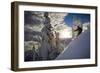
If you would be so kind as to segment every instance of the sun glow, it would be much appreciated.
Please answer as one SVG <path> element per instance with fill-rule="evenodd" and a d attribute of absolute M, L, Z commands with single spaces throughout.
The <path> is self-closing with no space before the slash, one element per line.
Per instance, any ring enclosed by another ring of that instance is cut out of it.
<path fill-rule="evenodd" d="M 59 38 L 64 39 L 68 38 L 72 38 L 72 31 L 67 29 L 62 29 L 64 30 L 60 30 L 59 33 L 59 35 L 60 33 Z"/>

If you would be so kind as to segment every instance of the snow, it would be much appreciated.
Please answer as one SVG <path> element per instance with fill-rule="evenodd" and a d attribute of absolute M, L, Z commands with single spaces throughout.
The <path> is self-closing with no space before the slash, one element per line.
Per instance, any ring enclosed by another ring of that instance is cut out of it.
<path fill-rule="evenodd" d="M 70 42 L 70 43 L 64 50 L 56 59 L 56 60 L 60 60 L 63 59 L 61 60 L 66 59 L 79 59 L 90 58 L 90 32 L 91 31 L 87 30 L 83 32 L 79 35 L 79 36 Z"/>

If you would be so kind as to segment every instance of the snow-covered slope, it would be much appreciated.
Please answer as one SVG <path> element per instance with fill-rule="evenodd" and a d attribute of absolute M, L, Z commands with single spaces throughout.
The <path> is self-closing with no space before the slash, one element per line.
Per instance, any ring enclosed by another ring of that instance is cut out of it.
<path fill-rule="evenodd" d="M 90 56 L 90 31 L 88 30 L 84 31 L 83 33 L 78 36 L 79 37 L 75 39 L 70 42 L 70 43 L 64 50 L 56 59 L 59 60 L 63 59 L 61 60 L 66 59 L 76 59 L 89 58 Z"/>

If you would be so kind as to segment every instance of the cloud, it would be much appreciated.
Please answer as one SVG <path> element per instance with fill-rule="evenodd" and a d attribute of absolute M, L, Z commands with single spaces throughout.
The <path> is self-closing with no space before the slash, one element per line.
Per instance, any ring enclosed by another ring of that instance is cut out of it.
<path fill-rule="evenodd" d="M 31 50 L 34 43 L 34 42 L 38 42 L 42 39 L 39 40 L 39 38 L 42 38 L 41 35 L 42 34 L 41 31 L 43 29 L 44 25 L 44 18 L 45 20 L 44 16 L 44 12 L 32 12 L 30 11 L 25 13 L 26 18 L 25 18 L 24 33 L 24 38 L 25 42 L 24 45 L 25 50 Z M 65 13 L 53 12 L 49 12 L 49 17 L 51 22 L 50 23 L 53 27 L 55 31 L 59 32 L 60 36 L 60 38 L 71 38 L 72 36 L 72 28 L 67 25 L 64 21 L 64 17 L 69 13 Z"/>
<path fill-rule="evenodd" d="M 51 12 L 50 11 L 49 16 L 51 20 L 51 22 L 49 22 L 53 25 L 52 26 L 56 25 L 60 25 L 64 24 L 64 17 L 68 14 L 66 13 L 62 12 L 64 13 L 55 12 Z"/>
<path fill-rule="evenodd" d="M 87 22 L 81 25 L 83 25 L 83 32 L 86 30 L 90 29 L 90 22 Z"/>
<path fill-rule="evenodd" d="M 67 14 L 69 13 L 63 13 L 65 12 L 61 13 L 57 12 L 57 13 L 52 12 L 48 14 L 50 15 L 49 16 L 51 20 L 51 24 L 55 30 L 55 31 L 59 33 L 59 38 L 71 38 L 72 36 L 72 28 L 67 25 L 64 21 L 65 16 L 69 15 Z"/>
<path fill-rule="evenodd" d="M 72 28 L 68 26 L 63 24 L 63 25 L 58 26 L 56 29 L 57 33 L 58 31 L 60 35 L 59 38 L 64 39 L 68 38 L 72 38 Z"/>
<path fill-rule="evenodd" d="M 42 23 L 43 23 L 43 18 L 44 12 L 38 12 L 34 11 L 36 12 L 32 11 L 26 11 L 24 12 L 25 18 L 24 17 L 25 21 L 24 19 L 25 25 L 27 24 L 34 25 L 38 25 Z"/>
<path fill-rule="evenodd" d="M 41 31 L 44 26 L 43 24 L 37 25 L 32 25 L 32 26 L 29 24 L 28 24 L 24 26 L 25 31 L 30 31 L 31 32 L 36 31 L 41 32 Z"/>

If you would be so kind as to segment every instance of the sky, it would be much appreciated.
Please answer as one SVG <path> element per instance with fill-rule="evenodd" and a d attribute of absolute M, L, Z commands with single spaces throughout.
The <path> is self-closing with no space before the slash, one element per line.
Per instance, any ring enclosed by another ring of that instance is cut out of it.
<path fill-rule="evenodd" d="M 89 22 L 90 22 L 90 14 L 85 14 L 73 13 L 67 13 L 69 14 L 65 16 L 64 21 L 68 26 L 72 27 L 73 23 L 73 17 L 74 17 L 80 20 L 81 24 L 83 24 Z"/>
<path fill-rule="evenodd" d="M 60 38 L 68 38 L 72 37 L 72 31 L 73 19 L 77 19 L 80 20 L 81 24 L 83 24 L 83 27 L 86 28 L 82 30 L 88 29 L 87 28 L 87 25 L 86 27 L 84 26 L 88 24 L 89 26 L 90 22 L 90 14 L 76 13 L 66 13 L 68 12 L 64 13 L 66 12 L 62 13 L 56 12 L 51 12 L 50 14 L 49 12 L 49 16 L 51 20 L 50 24 L 51 22 L 52 25 L 57 24 L 61 25 L 59 26 L 61 31 L 59 31 L 60 35 L 61 33 Z M 44 12 L 30 11 L 25 11 L 25 17 L 24 18 L 25 22 L 24 20 L 25 26 L 25 32 L 27 29 L 27 32 L 24 34 L 27 35 L 26 39 L 27 37 L 28 39 L 28 35 L 26 33 L 28 32 L 29 33 L 30 32 L 29 29 L 32 31 L 35 31 L 36 29 L 36 31 L 40 29 L 41 28 L 37 28 L 37 24 L 39 27 L 40 23 L 42 25 L 44 22 L 43 18 Z M 66 23 L 66 27 L 65 25 Z M 36 28 L 35 26 L 36 24 Z M 65 23 L 62 23 L 63 22 Z M 65 33 L 66 32 L 68 33 Z"/>
<path fill-rule="evenodd" d="M 73 25 L 73 18 L 76 18 L 80 20 L 81 24 L 83 24 L 88 22 L 90 22 L 90 14 L 82 14 L 82 13 L 66 13 L 66 16 L 64 17 L 64 21 L 67 25 L 71 27 Z M 25 24 L 38 24 L 41 23 L 40 21 L 37 20 L 36 17 L 32 17 L 32 12 L 29 11 L 25 11 Z M 58 21 L 60 20 L 57 17 Z M 31 17 L 32 17 L 32 18 Z"/>

